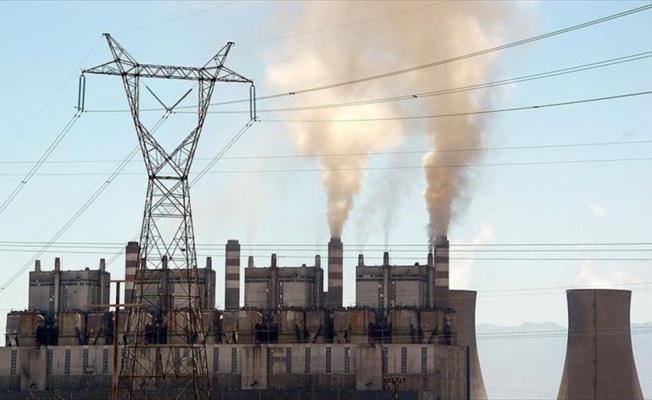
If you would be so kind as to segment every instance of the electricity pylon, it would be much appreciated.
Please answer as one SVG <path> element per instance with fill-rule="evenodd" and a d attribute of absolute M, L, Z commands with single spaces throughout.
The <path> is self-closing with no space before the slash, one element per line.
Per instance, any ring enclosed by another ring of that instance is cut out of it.
<path fill-rule="evenodd" d="M 138 63 L 110 34 L 104 34 L 114 60 L 86 70 L 81 73 L 121 76 L 148 174 L 148 186 L 139 246 L 138 263 L 126 331 L 123 337 L 123 352 L 120 376 L 120 390 L 124 399 L 210 399 L 210 385 L 202 315 L 202 308 L 215 306 L 211 304 L 201 304 L 206 295 L 200 290 L 190 198 L 188 176 L 216 82 L 254 83 L 250 80 L 225 67 L 224 62 L 233 44 L 229 42 L 202 67 L 191 67 L 145 64 Z M 140 86 L 142 78 L 158 78 L 196 81 L 198 88 L 197 124 L 173 151 L 168 152 L 142 123 L 139 116 L 140 105 L 139 100 Z"/>

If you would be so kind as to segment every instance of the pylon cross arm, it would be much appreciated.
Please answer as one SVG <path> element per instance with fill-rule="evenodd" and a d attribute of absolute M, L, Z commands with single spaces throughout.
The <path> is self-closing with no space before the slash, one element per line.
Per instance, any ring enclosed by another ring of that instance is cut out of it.
<path fill-rule="evenodd" d="M 228 43 L 202 67 L 193 67 L 138 63 L 120 44 L 108 34 L 104 34 L 114 57 L 112 61 L 82 71 L 82 73 L 108 75 L 116 75 L 125 77 L 156 78 L 201 81 L 253 83 L 253 81 L 225 67 L 224 62 L 229 51 L 233 45 L 232 41 Z"/>
<path fill-rule="evenodd" d="M 88 69 L 82 71 L 83 73 L 94 74 L 124 76 L 135 76 L 143 78 L 158 78 L 184 80 L 198 81 L 202 80 L 222 82 L 230 82 L 251 83 L 252 81 L 232 71 L 225 67 L 211 67 L 203 68 L 149 64 L 138 64 L 134 65 L 123 60 L 118 60 L 102 64 L 98 66 Z M 119 63 L 123 66 L 124 72 L 120 71 Z"/>

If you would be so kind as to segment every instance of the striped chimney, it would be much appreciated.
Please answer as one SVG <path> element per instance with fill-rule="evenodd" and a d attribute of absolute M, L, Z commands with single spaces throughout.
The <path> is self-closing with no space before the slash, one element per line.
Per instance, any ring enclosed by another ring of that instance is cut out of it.
<path fill-rule="evenodd" d="M 331 239 L 328 245 L 328 283 L 327 308 L 333 309 L 342 307 L 343 303 L 343 245 L 340 238 L 331 238 Z"/>
<path fill-rule="evenodd" d="M 226 246 L 225 273 L 225 309 L 229 310 L 238 309 L 240 302 L 240 246 L 238 240 L 228 240 Z"/>
<path fill-rule="evenodd" d="M 125 294 L 124 303 L 128 304 L 134 302 L 133 295 L 137 269 L 138 267 L 138 260 L 140 248 L 138 242 L 128 242 L 125 252 Z"/>
<path fill-rule="evenodd" d="M 446 236 L 438 236 L 434 244 L 434 286 L 433 297 L 434 305 L 443 308 L 448 307 L 449 285 L 449 242 Z"/>

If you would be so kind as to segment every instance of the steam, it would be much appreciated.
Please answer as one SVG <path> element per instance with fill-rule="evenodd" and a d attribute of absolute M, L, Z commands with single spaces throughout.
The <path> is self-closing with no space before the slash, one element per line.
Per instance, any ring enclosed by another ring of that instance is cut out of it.
<path fill-rule="evenodd" d="M 384 73 L 478 51 L 498 44 L 509 4 L 476 2 L 434 2 L 430 4 L 418 1 L 324 2 L 293 2 L 292 8 L 283 3 L 277 6 L 277 21 L 286 29 L 287 39 L 283 50 L 274 54 L 280 58 L 267 67 L 268 89 L 274 92 L 291 91 Z M 435 119 L 422 123 L 405 120 L 366 122 L 329 122 L 329 120 L 382 118 L 449 112 L 467 112 L 477 110 L 480 102 L 470 91 L 450 95 L 418 98 L 412 101 L 369 104 L 363 106 L 315 109 L 284 114 L 280 118 L 299 120 L 323 120 L 327 122 L 292 122 L 287 125 L 298 153 L 316 155 L 322 171 L 322 181 L 327 197 L 327 215 L 331 236 L 340 237 L 359 193 L 362 189 L 369 157 L 366 153 L 391 149 L 401 144 L 406 131 L 424 131 L 433 151 L 424 157 L 423 162 L 426 172 L 425 198 L 429 215 L 429 230 L 434 235 L 447 235 L 452 217 L 463 208 L 468 198 L 469 177 L 465 169 L 431 168 L 447 164 L 467 165 L 479 157 L 482 152 L 444 153 L 440 150 L 464 148 L 482 148 L 484 117 L 467 116 Z M 302 94 L 292 97 L 291 106 L 328 104 L 409 94 L 469 85 L 486 81 L 496 54 L 489 55 L 359 84 Z M 345 27 L 307 35 L 296 34 L 314 31 L 316 27 L 338 25 Z M 358 154 L 354 156 L 329 156 L 332 154 Z M 346 24 L 353 21 L 368 21 L 355 24 Z"/>

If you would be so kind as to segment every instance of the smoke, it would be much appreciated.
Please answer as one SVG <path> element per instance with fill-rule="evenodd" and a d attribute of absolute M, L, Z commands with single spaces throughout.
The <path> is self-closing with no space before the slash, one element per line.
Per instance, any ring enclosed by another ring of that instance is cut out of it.
<path fill-rule="evenodd" d="M 477 2 L 423 2 L 419 1 L 323 2 L 292 2 L 292 9 L 284 3 L 277 4 L 277 22 L 283 26 L 288 38 L 267 71 L 267 88 L 273 92 L 287 92 L 374 75 L 470 53 L 499 44 L 510 4 Z M 446 154 L 440 150 L 459 148 L 480 148 L 483 144 L 482 131 L 485 122 L 482 117 L 436 118 L 424 124 L 403 120 L 367 122 L 288 122 L 288 128 L 299 153 L 317 155 L 322 172 L 322 181 L 327 197 L 327 217 L 332 237 L 340 237 L 356 198 L 362 189 L 369 155 L 360 154 L 393 148 L 401 144 L 406 131 L 423 131 L 433 149 L 423 160 L 426 171 L 426 186 L 424 194 L 429 215 L 429 231 L 438 235 L 446 235 L 452 217 L 463 208 L 468 196 L 469 177 L 464 169 L 430 168 L 449 163 L 465 165 L 477 159 L 481 152 Z M 293 96 L 289 104 L 295 106 L 336 103 L 417 93 L 485 82 L 496 55 L 491 54 L 437 67 L 368 82 Z M 417 98 L 411 101 L 370 104 L 353 107 L 313 109 L 280 116 L 296 120 L 323 120 L 385 118 L 446 112 L 465 112 L 477 110 L 480 99 L 468 92 L 442 96 Z M 313 34 L 300 34 L 320 28 L 338 25 L 342 27 Z M 353 154 L 359 155 L 334 157 L 330 154 Z"/>

